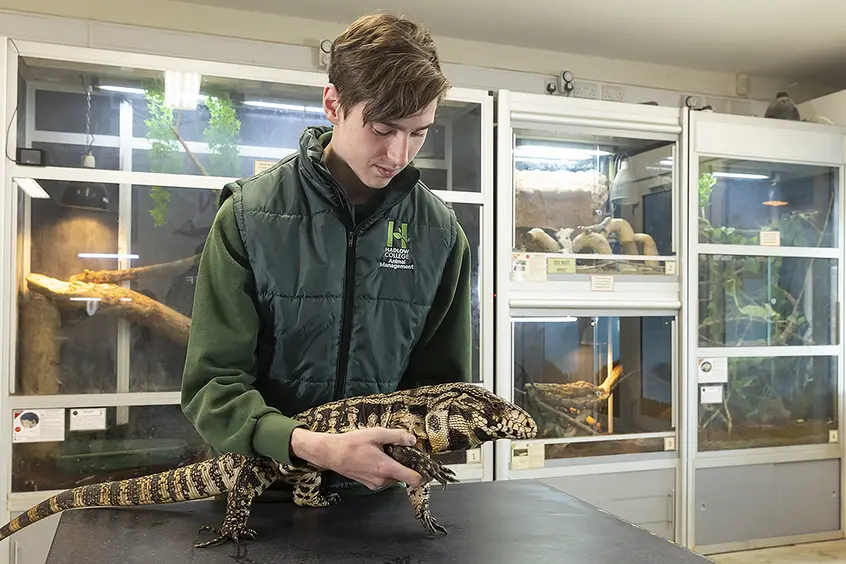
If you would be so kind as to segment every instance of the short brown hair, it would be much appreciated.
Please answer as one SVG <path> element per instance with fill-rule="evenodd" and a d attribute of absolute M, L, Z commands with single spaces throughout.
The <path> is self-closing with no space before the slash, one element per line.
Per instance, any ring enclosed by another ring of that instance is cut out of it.
<path fill-rule="evenodd" d="M 417 24 L 395 15 L 377 12 L 361 16 L 333 41 L 327 78 L 338 89 L 340 110 L 346 113 L 357 104 L 365 102 L 362 112 L 364 123 L 397 121 L 420 113 L 434 100 L 441 101 L 450 85 L 440 68 L 436 47 L 429 31 Z"/>

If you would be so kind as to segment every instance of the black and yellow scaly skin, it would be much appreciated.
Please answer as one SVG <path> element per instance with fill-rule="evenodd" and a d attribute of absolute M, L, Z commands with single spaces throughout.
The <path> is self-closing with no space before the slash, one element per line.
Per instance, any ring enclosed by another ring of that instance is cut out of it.
<path fill-rule="evenodd" d="M 429 455 L 471 449 L 489 441 L 500 439 L 531 439 L 538 433 L 536 423 L 526 411 L 479 386 L 465 383 L 452 383 L 428 386 L 388 393 L 342 399 L 306 410 L 293 417 L 315 432 L 340 433 L 371 427 L 381 427 L 406 430 L 417 437 L 420 448 L 391 445 L 385 447 L 386 454 L 425 477 L 422 487 L 405 487 L 417 518 L 430 534 L 447 531 L 432 517 L 429 508 L 429 483 L 434 480 L 444 485 L 456 481 L 453 472 L 433 459 Z M 218 545 L 231 540 L 240 546 L 242 540 L 256 538 L 256 532 L 247 527 L 252 501 L 278 479 L 294 485 L 294 501 L 298 506 L 324 507 L 340 502 L 338 495 L 321 492 L 321 469 L 309 465 L 297 466 L 283 464 L 268 458 L 228 453 L 162 473 L 123 480 L 83 486 L 62 492 L 38 504 L 0 528 L 0 541 L 24 527 L 51 515 L 69 509 L 164 504 L 209 498 L 227 492 L 227 505 L 223 525 L 218 529 L 205 526 L 200 531 L 212 531 L 216 536 L 209 541 L 194 543 L 197 548 Z"/>

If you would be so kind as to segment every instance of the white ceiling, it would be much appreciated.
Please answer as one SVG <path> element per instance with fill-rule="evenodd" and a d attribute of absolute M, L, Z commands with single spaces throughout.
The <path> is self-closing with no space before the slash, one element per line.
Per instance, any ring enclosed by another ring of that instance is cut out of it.
<path fill-rule="evenodd" d="M 846 0 L 709 0 L 695 3 L 690 0 L 419 0 L 413 2 L 395 0 L 182 0 L 194 3 L 347 24 L 363 12 L 378 9 L 401 13 L 427 26 L 435 35 L 548 50 L 701 69 L 798 80 L 807 79 L 840 82 L 846 50 Z"/>

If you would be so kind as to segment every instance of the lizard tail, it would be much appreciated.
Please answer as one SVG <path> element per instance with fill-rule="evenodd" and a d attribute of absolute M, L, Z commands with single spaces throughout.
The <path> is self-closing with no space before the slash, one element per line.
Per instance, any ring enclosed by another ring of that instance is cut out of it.
<path fill-rule="evenodd" d="M 228 491 L 243 460 L 239 455 L 225 454 L 207 460 L 160 473 L 122 480 L 86 485 L 64 491 L 44 500 L 0 527 L 0 541 L 29 525 L 64 510 L 97 507 L 113 507 L 172 503 L 212 497 Z"/>

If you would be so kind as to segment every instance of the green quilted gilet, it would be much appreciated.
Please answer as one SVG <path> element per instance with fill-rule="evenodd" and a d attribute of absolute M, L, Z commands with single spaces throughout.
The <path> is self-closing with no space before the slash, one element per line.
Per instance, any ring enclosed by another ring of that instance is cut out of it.
<path fill-rule="evenodd" d="M 227 185 L 220 198 L 234 197 L 235 216 L 253 269 L 262 326 L 258 346 L 260 362 L 255 385 L 269 405 L 290 416 L 307 407 L 347 396 L 395 391 L 407 367 L 411 350 L 419 339 L 440 282 L 440 278 L 458 233 L 458 226 L 454 211 L 419 182 L 419 171 L 409 166 L 391 182 L 379 207 L 359 224 L 355 224 L 352 208 L 322 162 L 323 149 L 331 137 L 331 128 L 311 127 L 301 135 L 299 152 L 260 174 Z"/>

